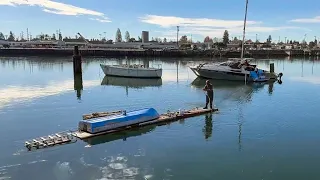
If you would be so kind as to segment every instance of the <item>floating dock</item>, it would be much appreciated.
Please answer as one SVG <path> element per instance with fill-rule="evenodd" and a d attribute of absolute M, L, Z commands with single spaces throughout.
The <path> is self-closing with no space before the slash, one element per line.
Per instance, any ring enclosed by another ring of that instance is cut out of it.
<path fill-rule="evenodd" d="M 94 137 L 112 133 L 128 130 L 137 127 L 143 127 L 145 126 L 161 124 L 187 118 L 198 116 L 203 114 L 210 113 L 218 111 L 217 108 L 212 109 L 192 108 L 194 109 L 184 111 L 168 112 L 159 116 L 159 118 L 148 121 L 133 124 L 115 129 L 105 131 L 96 133 L 91 133 L 79 130 L 75 131 L 68 131 L 34 139 L 27 141 L 25 144 L 28 150 L 35 148 L 37 149 L 49 147 L 61 144 L 66 144 L 75 142 L 77 138 L 82 140 Z M 95 118 L 105 117 L 109 116 L 118 115 L 122 113 L 122 111 L 115 111 L 111 112 L 98 112 L 90 114 L 83 115 L 83 120 L 89 121 Z"/>
<path fill-rule="evenodd" d="M 54 146 L 58 145 L 65 144 L 73 143 L 77 141 L 77 139 L 72 133 L 72 131 L 64 131 L 66 132 L 61 132 L 53 134 L 47 136 L 41 137 L 26 141 L 25 144 L 25 146 L 29 151 L 35 149 L 40 149 Z"/>

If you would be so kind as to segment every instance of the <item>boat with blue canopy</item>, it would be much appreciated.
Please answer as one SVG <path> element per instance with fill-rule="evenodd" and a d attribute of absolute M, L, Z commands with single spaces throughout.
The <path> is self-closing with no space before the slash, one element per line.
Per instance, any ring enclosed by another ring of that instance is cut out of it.
<path fill-rule="evenodd" d="M 145 108 L 143 109 L 130 111 L 126 112 L 127 111 L 122 111 L 122 113 L 114 114 L 109 115 L 111 116 L 100 117 L 89 119 L 81 120 L 79 123 L 79 130 L 87 132 L 92 133 L 92 134 L 119 128 L 137 124 L 149 121 L 154 120 L 160 117 L 159 113 L 153 108 Z"/>

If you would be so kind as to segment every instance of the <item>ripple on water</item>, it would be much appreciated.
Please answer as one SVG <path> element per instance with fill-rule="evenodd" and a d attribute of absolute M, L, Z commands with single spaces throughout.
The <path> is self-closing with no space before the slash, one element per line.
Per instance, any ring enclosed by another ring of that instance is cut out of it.
<path fill-rule="evenodd" d="M 132 178 L 134 179 L 139 173 L 139 168 L 135 167 L 128 167 L 127 160 L 128 162 L 128 158 L 123 156 L 119 156 L 115 157 L 111 156 L 107 158 L 103 158 L 102 160 L 108 163 L 106 166 L 100 168 L 102 175 L 103 176 L 99 179 L 101 180 L 110 179 L 125 179 Z"/>

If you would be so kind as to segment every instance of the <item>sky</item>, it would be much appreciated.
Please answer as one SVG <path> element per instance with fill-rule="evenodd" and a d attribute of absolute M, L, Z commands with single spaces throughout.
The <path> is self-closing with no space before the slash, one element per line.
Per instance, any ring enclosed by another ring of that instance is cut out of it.
<path fill-rule="evenodd" d="M 123 38 L 126 30 L 132 37 L 136 38 L 141 35 L 141 31 L 149 31 L 150 39 L 153 37 L 166 38 L 169 40 L 176 40 L 176 26 L 180 26 L 179 36 L 186 35 L 194 41 L 202 41 L 206 36 L 222 38 L 224 30 L 228 30 L 231 38 L 235 37 L 242 38 L 244 16 L 245 12 L 245 0 L 201 0 L 197 1 L 193 0 L 0 0 L 0 31 L 7 35 L 11 31 L 18 36 L 23 32 L 25 38 L 27 31 L 34 36 L 42 33 L 51 35 L 60 29 L 63 36 L 69 36 L 74 37 L 79 31 L 86 39 L 97 38 L 103 37 L 114 40 L 117 28 L 121 30 Z M 315 0 L 249 0 L 246 31 L 246 39 L 265 41 L 270 34 L 273 42 L 284 41 L 290 39 L 301 41 L 305 38 L 309 41 L 320 38 L 320 7 Z"/>

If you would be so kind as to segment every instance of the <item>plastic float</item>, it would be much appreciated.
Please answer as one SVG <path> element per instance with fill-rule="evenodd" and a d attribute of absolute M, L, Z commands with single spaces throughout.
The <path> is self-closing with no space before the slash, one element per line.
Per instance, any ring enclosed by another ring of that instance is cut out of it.
<path fill-rule="evenodd" d="M 190 110 L 180 110 L 176 112 L 172 112 L 168 111 L 167 113 L 159 115 L 157 111 L 153 108 L 147 108 L 143 109 L 129 111 L 122 111 L 104 112 L 88 114 L 83 116 L 83 120 L 80 120 L 78 127 L 78 130 L 72 131 L 68 131 L 34 139 L 25 142 L 25 146 L 28 150 L 35 149 L 45 148 L 50 147 L 61 144 L 66 144 L 76 142 L 77 138 L 81 139 L 85 139 L 93 137 L 107 134 L 126 130 L 131 129 L 134 127 L 140 127 L 159 124 L 197 116 L 204 114 L 219 111 L 215 108 L 211 109 L 194 108 Z"/>

